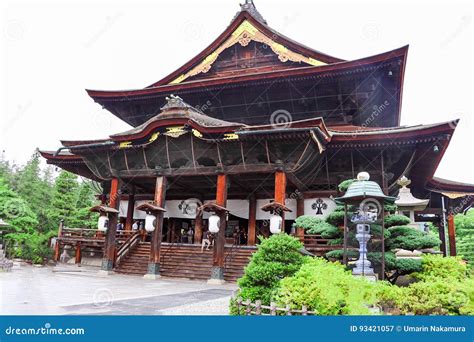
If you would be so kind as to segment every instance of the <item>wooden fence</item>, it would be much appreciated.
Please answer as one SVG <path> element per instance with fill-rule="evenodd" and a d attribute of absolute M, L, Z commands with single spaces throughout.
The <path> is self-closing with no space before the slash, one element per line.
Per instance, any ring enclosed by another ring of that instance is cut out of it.
<path fill-rule="evenodd" d="M 276 306 L 276 304 L 272 302 L 269 306 L 267 305 L 262 305 L 260 300 L 253 303 L 249 300 L 243 301 L 242 298 L 238 298 L 236 302 L 237 304 L 237 315 L 262 315 L 271 316 L 284 315 L 288 316 L 297 315 L 307 316 L 308 315 L 317 315 L 317 311 L 309 311 L 306 306 L 303 305 L 301 309 L 293 309 L 288 305 L 284 308 L 280 308 Z"/>

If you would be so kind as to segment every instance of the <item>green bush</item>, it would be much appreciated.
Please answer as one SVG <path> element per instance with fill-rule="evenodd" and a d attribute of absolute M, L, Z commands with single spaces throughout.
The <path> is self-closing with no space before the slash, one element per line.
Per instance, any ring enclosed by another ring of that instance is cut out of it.
<path fill-rule="evenodd" d="M 48 244 L 50 238 L 56 234 L 53 231 L 46 234 L 35 232 L 30 233 L 11 233 L 4 236 L 9 247 L 9 253 L 14 257 L 30 261 L 35 264 L 43 264 L 44 260 L 51 257 L 52 252 Z"/>
<path fill-rule="evenodd" d="M 396 204 L 384 204 L 384 208 L 385 212 L 387 212 L 392 215 L 396 212 L 398 208 Z"/>
<path fill-rule="evenodd" d="M 386 242 L 386 246 L 390 249 L 394 249 L 398 248 L 402 249 L 411 250 L 438 247 L 441 241 L 435 236 L 429 233 L 425 233 L 415 228 L 407 226 L 395 226 L 388 229 L 391 235 L 389 239 L 388 238 Z"/>
<path fill-rule="evenodd" d="M 454 218 L 456 231 L 456 235 L 457 253 L 461 256 L 471 264 L 474 264 L 474 209 L 470 209 L 464 214 L 457 214 Z"/>
<path fill-rule="evenodd" d="M 398 298 L 397 302 L 398 306 L 403 314 L 411 313 L 417 315 L 430 315 L 434 314 L 439 315 L 453 315 L 474 314 L 473 306 L 474 288 L 474 282 L 471 280 L 461 282 L 450 279 L 440 279 L 413 283 L 404 289 L 403 295 Z"/>
<path fill-rule="evenodd" d="M 344 223 L 344 211 L 334 211 L 328 215 L 326 219 L 326 222 L 332 225 L 337 226 L 342 226 Z"/>
<path fill-rule="evenodd" d="M 382 234 L 382 226 L 377 224 L 371 224 L 371 229 L 370 227 L 371 234 L 373 237 L 374 238 L 381 238 Z M 390 238 L 391 234 L 389 230 L 386 227 L 384 230 L 384 234 L 385 240 L 389 238 Z"/>
<path fill-rule="evenodd" d="M 385 218 L 385 225 L 388 229 L 388 227 L 397 226 L 406 226 L 404 225 L 410 224 L 411 220 L 407 217 L 403 215 L 390 215 Z"/>
<path fill-rule="evenodd" d="M 340 230 L 336 227 L 318 218 L 313 216 L 304 215 L 299 217 L 295 220 L 295 226 L 298 228 L 303 228 L 307 234 L 320 234 L 323 238 L 328 239 L 336 238 L 341 236 Z"/>
<path fill-rule="evenodd" d="M 375 291 L 372 290 L 373 285 L 364 278 L 358 278 L 354 277 L 341 265 L 337 263 L 331 263 L 319 258 L 308 258 L 302 267 L 294 276 L 285 278 L 281 282 L 274 299 L 278 306 L 284 306 L 288 305 L 294 309 L 300 309 L 304 304 L 309 310 L 316 311 L 318 315 L 355 315 L 370 314 L 368 306 L 377 302 Z"/>
<path fill-rule="evenodd" d="M 342 181 L 338 186 L 339 191 L 344 193 L 345 192 L 346 192 L 349 187 L 355 180 L 353 179 L 349 179 Z"/>
<path fill-rule="evenodd" d="M 439 279 L 445 279 L 452 278 L 456 280 L 461 281 L 468 277 L 468 269 L 467 267 L 460 257 L 444 257 L 440 255 L 430 255 L 428 254 L 423 256 L 422 261 L 422 269 L 419 273 L 415 273 L 414 276 L 417 280 L 424 281 L 433 281 Z"/>
<path fill-rule="evenodd" d="M 336 250 L 330 251 L 326 253 L 326 257 L 329 258 L 338 260 L 342 260 L 343 258 L 344 251 L 343 249 L 340 249 Z M 348 258 L 357 258 L 359 255 L 358 251 L 350 249 L 346 250 Z"/>
<path fill-rule="evenodd" d="M 270 303 L 272 294 L 278 285 L 279 281 L 285 277 L 290 276 L 297 272 L 303 263 L 304 259 L 299 250 L 303 247 L 300 241 L 286 234 L 277 234 L 265 239 L 261 239 L 257 251 L 253 254 L 249 264 L 245 269 L 244 276 L 238 281 L 239 289 L 239 296 L 245 300 L 249 299 L 252 301 L 261 300 L 265 305 Z"/>

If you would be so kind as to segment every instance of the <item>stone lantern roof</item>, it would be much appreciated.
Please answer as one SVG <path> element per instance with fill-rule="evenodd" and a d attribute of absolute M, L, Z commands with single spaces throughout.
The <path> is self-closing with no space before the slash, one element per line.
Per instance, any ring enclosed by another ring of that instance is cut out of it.
<path fill-rule="evenodd" d="M 415 197 L 411 194 L 411 190 L 407 187 L 411 182 L 407 177 L 403 176 L 396 182 L 401 186 L 395 203 L 399 208 L 401 210 L 406 210 L 421 211 L 425 209 L 429 202 L 429 199 L 419 199 Z"/>

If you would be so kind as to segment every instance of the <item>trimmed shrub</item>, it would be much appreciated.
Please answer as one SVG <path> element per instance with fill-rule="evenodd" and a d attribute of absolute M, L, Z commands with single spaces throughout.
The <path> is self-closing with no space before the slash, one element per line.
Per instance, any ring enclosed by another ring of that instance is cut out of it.
<path fill-rule="evenodd" d="M 299 228 L 303 228 L 307 234 L 320 234 L 323 238 L 328 239 L 336 238 L 341 236 L 340 230 L 336 227 L 316 217 L 304 215 L 299 217 L 295 220 L 295 226 Z"/>
<path fill-rule="evenodd" d="M 344 223 L 344 211 L 334 211 L 328 215 L 326 219 L 326 222 L 332 225 L 337 226 L 342 226 Z"/>
<path fill-rule="evenodd" d="M 252 301 L 260 300 L 265 304 L 270 304 L 272 293 L 278 285 L 279 281 L 285 277 L 290 276 L 297 272 L 303 263 L 304 258 L 299 251 L 303 246 L 299 240 L 286 234 L 277 234 L 265 239 L 261 239 L 257 251 L 252 256 L 250 262 L 245 269 L 244 276 L 238 282 L 240 294 L 238 295 L 245 300 L 249 299 Z"/>
<path fill-rule="evenodd" d="M 386 245 L 389 249 L 402 248 L 400 249 L 413 250 L 418 249 L 431 248 L 439 246 L 440 240 L 435 236 L 429 233 L 425 233 L 420 231 L 415 228 L 410 227 L 406 226 L 396 226 L 389 228 L 391 234 L 390 238 L 386 240 Z"/>
<path fill-rule="evenodd" d="M 409 222 L 411 222 L 409 218 L 403 215 L 390 215 L 385 218 L 385 225 L 388 229 L 388 227 L 397 226 L 404 226 L 411 223 Z"/>
<path fill-rule="evenodd" d="M 339 191 L 345 193 L 350 185 L 356 180 L 354 179 L 349 179 L 342 181 L 338 186 Z"/>
<path fill-rule="evenodd" d="M 339 250 L 335 250 L 327 252 L 325 256 L 328 258 L 339 260 L 342 260 L 344 251 L 343 249 L 337 249 Z M 347 250 L 347 254 L 348 258 L 357 258 L 359 255 L 358 251 L 354 250 L 350 249 L 352 250 Z"/>
<path fill-rule="evenodd" d="M 306 305 L 309 310 L 316 311 L 318 315 L 362 315 L 370 314 L 368 306 L 377 302 L 376 296 L 376 292 L 371 290 L 374 285 L 364 278 L 358 278 L 354 277 L 341 265 L 337 263 L 331 263 L 321 258 L 308 258 L 302 267 L 294 276 L 286 278 L 282 280 L 274 298 L 278 306 L 284 306 L 288 305 L 294 309 L 301 309 L 302 305 Z"/>

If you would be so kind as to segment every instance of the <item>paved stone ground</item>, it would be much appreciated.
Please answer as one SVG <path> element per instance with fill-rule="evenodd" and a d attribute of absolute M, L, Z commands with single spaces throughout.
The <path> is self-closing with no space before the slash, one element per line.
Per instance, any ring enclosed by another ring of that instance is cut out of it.
<path fill-rule="evenodd" d="M 224 315 L 228 314 L 228 304 L 231 294 L 236 288 L 236 284 L 211 285 L 207 282 L 165 278 L 154 280 L 146 280 L 141 277 L 115 274 L 107 276 L 98 275 L 98 268 L 69 265 L 38 267 L 16 263 L 11 273 L 0 273 L 0 315 L 74 315 L 78 314 L 123 315 Z"/>

